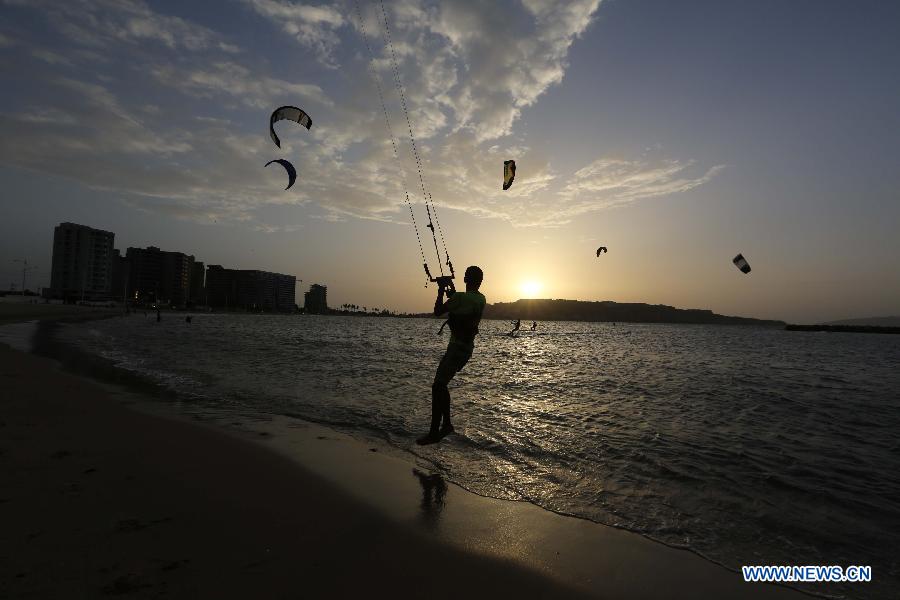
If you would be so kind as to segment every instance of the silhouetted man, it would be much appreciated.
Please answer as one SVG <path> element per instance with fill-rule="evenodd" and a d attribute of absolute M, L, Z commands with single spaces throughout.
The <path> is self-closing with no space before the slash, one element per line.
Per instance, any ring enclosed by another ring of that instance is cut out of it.
<path fill-rule="evenodd" d="M 451 379 L 461 370 L 471 357 L 474 349 L 474 341 L 486 302 L 485 297 L 478 291 L 483 279 L 483 272 L 478 266 L 471 266 L 465 270 L 464 280 L 466 287 L 466 292 L 456 292 L 451 279 L 438 280 L 438 293 L 434 308 L 435 317 L 449 312 L 448 322 L 451 332 L 450 342 L 445 353 L 438 366 L 432 387 L 432 416 L 430 429 L 428 434 L 417 440 L 418 444 L 423 445 L 435 443 L 454 430 L 450 418 L 450 397 L 448 386 Z M 443 301 L 445 291 L 448 297 L 447 302 Z"/>
<path fill-rule="evenodd" d="M 513 336 L 515 332 L 519 330 L 520 328 L 521 320 L 519 319 L 514 322 L 514 326 L 513 330 L 508 335 Z"/>
<path fill-rule="evenodd" d="M 531 330 L 534 331 L 536 330 L 537 325 L 536 321 L 533 321 L 532 324 Z"/>

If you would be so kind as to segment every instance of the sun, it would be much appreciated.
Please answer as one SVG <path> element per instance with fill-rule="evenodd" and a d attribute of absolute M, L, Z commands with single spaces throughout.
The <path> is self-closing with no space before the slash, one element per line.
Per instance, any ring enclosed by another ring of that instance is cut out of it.
<path fill-rule="evenodd" d="M 529 281 L 522 282 L 520 286 L 521 293 L 523 294 L 525 298 L 534 298 L 538 294 L 541 289 L 542 285 L 538 282 L 533 280 L 527 280 Z"/>

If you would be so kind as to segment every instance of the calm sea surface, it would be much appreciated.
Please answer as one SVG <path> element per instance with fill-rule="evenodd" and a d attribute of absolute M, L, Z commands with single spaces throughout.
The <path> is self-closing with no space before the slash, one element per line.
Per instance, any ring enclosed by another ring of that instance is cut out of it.
<path fill-rule="evenodd" d="M 505 337 L 506 322 L 484 322 L 473 359 L 451 386 L 453 417 L 458 433 L 436 447 L 419 448 L 413 440 L 426 431 L 430 415 L 430 383 L 448 335 L 436 336 L 440 321 L 421 319 L 196 315 L 190 325 L 171 314 L 161 322 L 138 316 L 62 326 L 59 338 L 175 391 L 184 405 L 296 416 L 390 444 L 430 460 L 445 477 L 483 495 L 528 501 L 542 507 L 635 531 L 672 545 L 685 547 L 735 569 L 744 564 L 873 565 L 873 584 L 820 584 L 805 589 L 858 598 L 894 598 L 900 584 L 900 336 L 787 332 L 768 328 L 588 323 L 540 323 L 538 332 Z"/>

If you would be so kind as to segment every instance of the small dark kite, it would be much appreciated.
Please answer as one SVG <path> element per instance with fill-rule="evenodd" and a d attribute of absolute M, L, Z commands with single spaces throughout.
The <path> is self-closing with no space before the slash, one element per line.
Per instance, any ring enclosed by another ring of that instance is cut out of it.
<path fill-rule="evenodd" d="M 282 159 L 276 159 L 266 163 L 265 167 L 267 167 L 273 163 L 278 163 L 282 165 L 288 174 L 289 180 L 288 186 L 284 190 L 290 189 L 295 182 L 297 175 L 296 169 L 289 161 Z"/>

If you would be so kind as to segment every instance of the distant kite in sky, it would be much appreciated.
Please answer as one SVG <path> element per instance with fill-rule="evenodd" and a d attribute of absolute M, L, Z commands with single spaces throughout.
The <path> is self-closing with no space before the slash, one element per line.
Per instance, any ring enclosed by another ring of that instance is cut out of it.
<path fill-rule="evenodd" d="M 516 169 L 516 165 L 514 160 L 504 160 L 503 191 L 508 190 L 511 186 L 514 180 Z"/>
<path fill-rule="evenodd" d="M 271 115 L 270 120 L 270 136 L 273 141 L 279 148 L 281 147 L 280 140 L 275 132 L 274 125 L 277 121 L 284 120 L 289 120 L 297 122 L 308 130 L 311 128 L 311 119 L 305 111 L 296 107 L 290 106 L 282 106 L 274 111 Z"/>
<path fill-rule="evenodd" d="M 739 268 L 743 273 L 747 274 L 751 272 L 751 268 L 746 260 L 740 252 L 733 260 L 733 262 L 737 268 Z"/>
<path fill-rule="evenodd" d="M 290 189 L 295 182 L 297 175 L 296 170 L 292 164 L 288 161 L 283 159 L 276 159 L 266 163 L 265 167 L 267 167 L 273 163 L 278 163 L 282 165 L 288 174 L 289 180 L 288 186 L 284 190 Z"/>
<path fill-rule="evenodd" d="M 596 256 L 599 257 L 601 253 L 607 253 L 608 251 L 606 247 L 604 246 L 602 246 L 598 248 L 596 252 Z"/>

